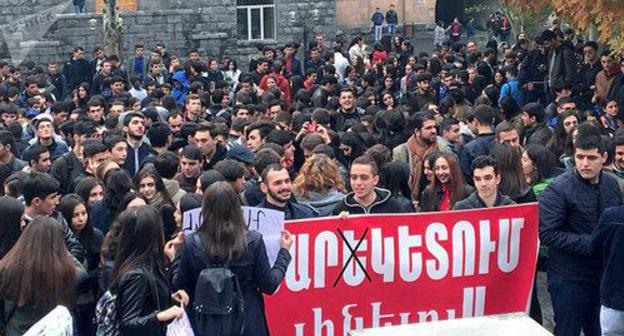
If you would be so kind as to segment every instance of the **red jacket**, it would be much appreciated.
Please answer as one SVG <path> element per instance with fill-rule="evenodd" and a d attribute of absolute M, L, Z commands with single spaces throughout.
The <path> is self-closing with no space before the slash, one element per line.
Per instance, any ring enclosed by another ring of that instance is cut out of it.
<path fill-rule="evenodd" d="M 290 84 L 288 80 L 280 74 L 275 73 L 271 73 L 270 75 L 265 75 L 261 80 L 259 86 L 262 90 L 267 91 L 267 85 L 266 83 L 269 77 L 272 76 L 277 79 L 277 85 L 280 89 L 284 96 L 284 100 L 285 110 L 292 102 L 291 94 L 290 89 Z"/>

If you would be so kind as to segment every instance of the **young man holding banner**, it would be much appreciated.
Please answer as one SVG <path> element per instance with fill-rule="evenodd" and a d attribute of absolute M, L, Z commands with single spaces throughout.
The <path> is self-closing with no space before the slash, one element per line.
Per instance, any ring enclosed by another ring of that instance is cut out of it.
<path fill-rule="evenodd" d="M 337 204 L 332 213 L 344 217 L 350 214 L 376 214 L 399 213 L 407 212 L 401 206 L 397 200 L 392 197 L 390 191 L 375 187 L 379 181 L 378 168 L 374 160 L 366 156 L 361 156 L 354 160 L 351 167 L 350 176 L 350 182 L 353 192 L 349 193 L 342 201 Z"/>
<path fill-rule="evenodd" d="M 291 220 L 312 218 L 316 216 L 315 211 L 307 206 L 301 204 L 295 203 L 291 201 L 292 190 L 290 177 L 288 171 L 279 164 L 270 164 L 262 173 L 262 180 L 260 187 L 265 197 L 257 207 L 270 209 L 284 212 L 285 220 Z"/>
<path fill-rule="evenodd" d="M 596 336 L 601 334 L 599 321 L 600 307 L 600 286 L 601 262 L 592 249 L 592 234 L 604 209 L 621 205 L 621 196 L 616 179 L 602 172 L 603 165 L 607 158 L 605 145 L 600 136 L 600 131 L 592 124 L 581 124 L 578 128 L 578 133 L 574 146 L 575 150 L 574 155 L 575 169 L 569 170 L 557 178 L 539 195 L 539 234 L 541 242 L 549 248 L 548 279 L 548 289 L 551 295 L 555 324 L 554 335 L 559 336 L 578 336 L 583 329 L 585 336 Z"/>

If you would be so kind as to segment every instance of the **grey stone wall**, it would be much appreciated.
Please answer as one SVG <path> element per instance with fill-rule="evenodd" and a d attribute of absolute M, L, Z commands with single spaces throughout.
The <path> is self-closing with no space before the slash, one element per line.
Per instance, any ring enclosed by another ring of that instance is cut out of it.
<path fill-rule="evenodd" d="M 335 0 L 324 1 L 300 0 L 275 0 L 276 16 L 276 39 L 265 41 L 245 41 L 238 39 L 235 0 L 139 0 L 139 8 L 145 8 L 134 13 L 121 13 L 124 30 L 124 59 L 132 54 L 134 44 L 140 42 L 150 48 L 158 41 L 165 42 L 169 51 L 184 57 L 190 49 L 197 48 L 204 58 L 213 57 L 221 58 L 225 56 L 233 57 L 244 63 L 252 56 L 259 54 L 256 47 L 258 43 L 276 45 L 291 41 L 297 41 L 303 44 L 305 31 L 307 35 L 307 41 L 312 41 L 314 32 L 322 31 L 333 37 L 336 31 L 335 20 Z M 72 10 L 70 5 L 70 14 L 57 14 L 56 21 L 44 36 L 22 41 L 18 46 L 31 49 L 25 60 L 41 64 L 52 61 L 63 62 L 67 60 L 73 47 L 77 45 L 84 47 L 88 54 L 97 46 L 102 44 L 102 14 L 91 13 L 79 15 L 71 14 Z M 11 12 L 4 2 L 31 2 L 41 6 L 56 5 L 63 2 L 56 0 L 0 0 L 0 25 L 6 21 Z M 7 51 L 2 37 L 0 37 L 0 59 L 8 59 L 10 55 Z M 17 9 L 16 13 L 32 12 L 42 7 L 27 10 Z M 318 19 L 312 19 L 314 9 L 318 12 Z M 293 22 L 291 14 L 296 18 Z"/>

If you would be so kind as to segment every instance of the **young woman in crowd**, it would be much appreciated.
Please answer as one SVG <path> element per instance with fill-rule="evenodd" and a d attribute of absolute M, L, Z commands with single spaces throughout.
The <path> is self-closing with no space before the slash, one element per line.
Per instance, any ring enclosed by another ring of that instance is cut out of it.
<path fill-rule="evenodd" d="M 453 154 L 442 152 L 436 152 L 428 161 L 432 164 L 431 169 L 433 172 L 434 176 L 430 184 L 423 190 L 420 202 L 421 212 L 442 211 L 448 211 L 452 209 L 457 202 L 463 200 L 472 193 L 473 189 L 464 183 L 463 177 L 456 158 Z"/>
<path fill-rule="evenodd" d="M 528 184 L 523 173 L 521 154 L 518 150 L 507 144 L 497 144 L 491 149 L 490 154 L 496 161 L 498 165 L 499 174 L 501 177 L 501 181 L 499 185 L 499 189 L 502 194 L 508 196 L 516 203 L 520 204 L 525 203 L 529 203 L 537 201 L 536 197 L 532 189 Z"/>
<path fill-rule="evenodd" d="M 61 224 L 54 219 L 42 216 L 36 216 L 24 229 L 16 243 L 6 255 L 0 261 L 0 298 L 3 302 L 3 314 L 0 314 L 3 319 L 0 324 L 5 326 L 4 333 L 8 336 L 21 336 L 32 326 L 58 305 L 62 305 L 69 308 L 73 307 L 76 302 L 75 291 L 75 284 L 83 279 L 86 273 L 82 265 L 72 257 L 65 246 L 63 229 Z"/>
<path fill-rule="evenodd" d="M 87 202 L 87 207 L 89 211 L 93 206 L 94 206 L 96 202 L 102 200 L 104 195 L 104 186 L 101 181 L 94 177 L 90 176 L 82 179 L 80 181 L 75 188 L 75 193 Z"/>
<path fill-rule="evenodd" d="M 263 294 L 273 294 L 282 282 L 291 259 L 289 249 L 293 241 L 288 232 L 283 232 L 280 243 L 281 247 L 273 267 L 270 266 L 266 253 L 266 248 L 262 239 L 262 235 L 254 231 L 247 231 L 238 195 L 227 182 L 216 182 L 205 191 L 202 211 L 203 223 L 197 232 L 185 238 L 184 248 L 180 253 L 178 267 L 174 277 L 174 287 L 194 294 L 198 276 L 208 264 L 222 264 L 227 262 L 229 269 L 238 277 L 244 298 L 245 323 L 243 335 L 263 336 L 269 334 L 264 309 Z M 196 333 L 203 335 L 223 335 L 222 325 L 204 324 L 198 316 L 193 319 Z"/>
<path fill-rule="evenodd" d="M 23 217 L 24 213 L 24 205 L 18 199 L 8 196 L 0 197 L 0 214 L 2 214 L 2 219 L 0 222 L 0 231 L 2 234 L 0 238 L 0 259 L 2 259 L 15 244 L 20 236 L 21 228 L 24 223 Z"/>
<path fill-rule="evenodd" d="M 561 174 L 562 170 L 557 167 L 557 162 L 553 154 L 547 150 L 547 148 L 539 144 L 530 144 L 526 146 L 521 158 L 522 162 L 522 168 L 523 174 L 528 185 L 532 187 L 533 192 L 536 197 L 548 186 L 557 175 Z"/>
<path fill-rule="evenodd" d="M 405 213 L 412 212 L 414 211 L 414 207 L 411 196 L 411 191 L 409 187 L 409 181 L 410 175 L 409 166 L 403 162 L 393 161 L 381 165 L 379 187 L 387 189 L 398 202 L 404 210 Z"/>
<path fill-rule="evenodd" d="M 166 189 L 162 179 L 154 169 L 150 167 L 146 167 L 139 171 L 135 177 L 135 184 L 137 189 L 147 200 L 160 214 L 164 225 L 163 229 L 166 238 L 171 237 L 176 230 L 176 225 L 174 215 L 176 208 L 167 190 Z"/>
<path fill-rule="evenodd" d="M 188 302 L 188 297 L 184 291 L 173 292 L 165 267 L 167 262 L 164 252 L 165 247 L 162 228 L 162 221 L 156 211 L 150 205 L 124 211 L 118 218 L 121 228 L 112 275 L 110 290 L 117 297 L 116 301 L 120 335 L 162 336 L 166 335 L 166 325 L 175 319 L 182 317 L 185 309 L 179 305 L 187 306 Z"/>
<path fill-rule="evenodd" d="M 77 298 L 76 307 L 76 327 L 78 335 L 94 335 L 96 325 L 93 323 L 96 303 L 98 296 L 97 276 L 100 259 L 100 249 L 104 238 L 102 232 L 91 225 L 87 208 L 87 203 L 79 196 L 75 194 L 67 194 L 60 199 L 58 209 L 67 223 L 69 224 L 72 231 L 84 248 L 86 253 L 86 265 L 87 277 L 79 283 L 76 289 Z"/>
<path fill-rule="evenodd" d="M 552 136 L 546 147 L 549 151 L 555 155 L 558 160 L 564 155 L 568 155 L 572 153 L 573 148 L 572 139 L 572 133 L 580 123 L 580 118 L 575 110 L 566 110 L 557 116 L 557 123 Z"/>
<path fill-rule="evenodd" d="M 106 173 L 105 180 L 105 188 L 103 200 L 96 202 L 92 208 L 91 213 L 93 221 L 93 225 L 105 234 L 108 232 L 110 226 L 116 215 L 120 212 L 119 207 L 121 200 L 125 197 L 127 193 L 134 189 L 134 184 L 128 173 L 124 170 L 120 168 L 116 168 Z"/>
<path fill-rule="evenodd" d="M 304 165 L 300 168 L 299 173 L 292 185 L 293 191 L 299 203 L 305 204 L 310 206 L 317 210 L 320 216 L 329 216 L 335 205 L 343 199 L 346 191 L 344 183 L 340 172 L 334 161 L 324 154 L 314 154 L 305 161 Z"/>

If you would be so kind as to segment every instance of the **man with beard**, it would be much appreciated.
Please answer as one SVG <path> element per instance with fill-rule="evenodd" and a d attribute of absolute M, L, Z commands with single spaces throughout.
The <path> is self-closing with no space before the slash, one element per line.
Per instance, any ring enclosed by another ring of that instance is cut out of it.
<path fill-rule="evenodd" d="M 418 74 L 415 78 L 416 88 L 414 91 L 409 91 L 405 94 L 401 100 L 401 103 L 410 107 L 412 111 L 418 111 L 425 108 L 430 104 L 437 104 L 436 97 L 432 91 L 430 83 L 432 79 L 432 75 L 429 73 Z"/>
<path fill-rule="evenodd" d="M 292 190 L 291 185 L 291 180 L 288 171 L 279 164 L 271 164 L 262 171 L 262 181 L 260 185 L 261 190 L 265 197 L 257 207 L 270 209 L 284 212 L 285 216 L 285 220 L 290 220 L 311 218 L 316 215 L 314 211 L 306 206 L 291 201 Z"/>
<path fill-rule="evenodd" d="M 410 122 L 414 132 L 407 142 L 398 146 L 393 149 L 393 156 L 395 160 L 408 163 L 410 167 L 410 186 L 414 200 L 418 200 L 421 194 L 420 187 L 420 181 L 422 174 L 423 160 L 425 156 L 437 149 L 437 138 L 436 121 L 432 112 L 428 111 L 424 111 L 416 113 L 412 116 Z"/>
<path fill-rule="evenodd" d="M 135 175 L 141 167 L 146 158 L 150 155 L 154 155 L 155 153 L 150 145 L 143 141 L 145 130 L 145 118 L 141 113 L 135 112 L 129 112 L 123 121 L 123 130 L 126 134 L 126 142 L 128 143 L 126 160 L 122 166 L 131 176 Z"/>

